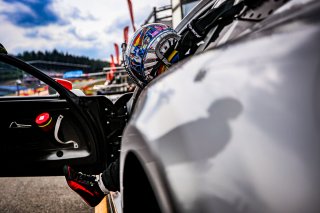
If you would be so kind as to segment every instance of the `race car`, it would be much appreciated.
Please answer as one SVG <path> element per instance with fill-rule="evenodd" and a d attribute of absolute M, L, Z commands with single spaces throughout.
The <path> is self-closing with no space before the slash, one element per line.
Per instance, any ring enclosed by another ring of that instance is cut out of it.
<path fill-rule="evenodd" d="M 42 96 L 4 96 L 0 98 L 1 118 L 1 176 L 30 176 L 63 175 L 62 166 L 68 164 L 87 173 L 97 174 L 116 159 L 120 157 L 121 211 L 126 212 L 294 212 L 320 212 L 319 201 L 320 149 L 319 94 L 320 2 L 310 0 L 272 1 L 235 1 L 203 0 L 182 20 L 175 30 L 183 36 L 189 24 L 199 20 L 204 20 L 205 14 L 213 14 L 209 22 L 203 22 L 204 33 L 199 42 L 192 43 L 191 55 L 175 64 L 145 87 L 138 96 L 131 92 L 124 94 L 114 103 L 103 95 L 85 96 L 77 95 L 37 69 L 3 51 L 0 54 L 0 66 L 29 73 L 54 89 L 58 93 Z M 39 125 L 37 118 L 44 113 L 48 114 L 46 122 Z M 132 98 L 135 104 L 128 110 Z"/>

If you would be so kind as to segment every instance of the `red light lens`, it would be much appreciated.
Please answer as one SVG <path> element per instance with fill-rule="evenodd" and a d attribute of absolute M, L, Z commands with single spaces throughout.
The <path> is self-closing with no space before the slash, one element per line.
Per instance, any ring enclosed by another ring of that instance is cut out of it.
<path fill-rule="evenodd" d="M 37 116 L 35 121 L 38 126 L 42 126 L 47 124 L 51 119 L 51 117 L 49 113 L 45 112 L 43 113 L 42 113 Z"/>

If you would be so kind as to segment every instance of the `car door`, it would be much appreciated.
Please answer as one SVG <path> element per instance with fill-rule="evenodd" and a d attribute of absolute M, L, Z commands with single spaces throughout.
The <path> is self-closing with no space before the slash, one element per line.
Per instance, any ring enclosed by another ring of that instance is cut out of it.
<path fill-rule="evenodd" d="M 38 69 L 14 57 L 2 52 L 0 56 L 0 164 L 0 176 L 24 176 L 61 175 L 63 165 L 67 164 L 79 167 L 88 172 L 97 173 L 103 170 L 117 155 L 119 148 L 119 137 L 127 119 L 124 107 L 116 107 L 106 96 L 78 96 Z M 130 97 L 130 93 L 119 100 L 117 105 L 125 104 Z"/>

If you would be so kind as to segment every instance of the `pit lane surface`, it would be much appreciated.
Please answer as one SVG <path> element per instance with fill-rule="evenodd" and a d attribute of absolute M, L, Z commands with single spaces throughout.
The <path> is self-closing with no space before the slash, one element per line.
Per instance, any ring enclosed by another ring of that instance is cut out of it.
<path fill-rule="evenodd" d="M 56 212 L 63 213 L 65 212 L 70 213 L 93 213 L 95 209 L 86 205 L 79 196 L 68 187 L 64 177 L 13 177 L 11 178 L 0 178 L 0 213 L 7 213 L 52 213 Z"/>

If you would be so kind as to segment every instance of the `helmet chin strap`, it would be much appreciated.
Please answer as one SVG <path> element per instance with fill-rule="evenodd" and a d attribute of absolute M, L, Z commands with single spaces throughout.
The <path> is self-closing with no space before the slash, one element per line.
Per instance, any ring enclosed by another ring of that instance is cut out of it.
<path fill-rule="evenodd" d="M 157 73 L 160 67 L 163 62 L 160 60 L 154 65 L 154 66 L 151 71 L 150 74 L 153 78 L 157 76 L 155 75 L 159 74 Z"/>

